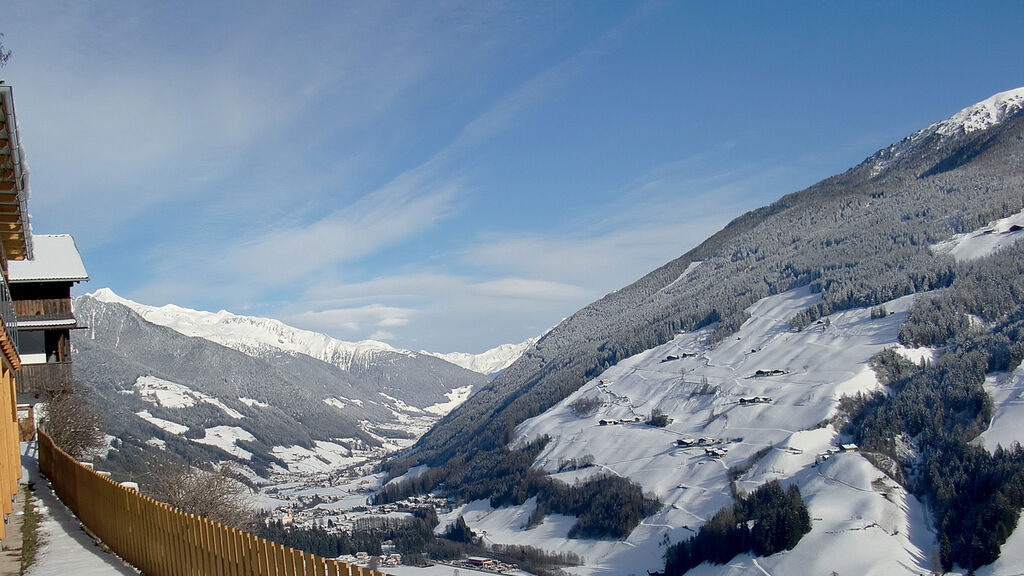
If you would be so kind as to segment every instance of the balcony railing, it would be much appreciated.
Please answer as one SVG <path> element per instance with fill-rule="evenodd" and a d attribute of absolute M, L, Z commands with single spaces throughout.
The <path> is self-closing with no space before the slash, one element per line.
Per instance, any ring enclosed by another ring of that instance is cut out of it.
<path fill-rule="evenodd" d="M 17 325 L 17 317 L 12 300 L 10 290 L 5 277 L 0 273 L 0 318 L 16 351 L 19 349 Z"/>
<path fill-rule="evenodd" d="M 16 379 L 16 387 L 18 394 L 31 394 L 37 397 L 42 397 L 48 393 L 52 393 L 71 390 L 73 386 L 72 362 L 67 362 L 55 362 L 36 364 L 22 364 L 21 368 Z"/>
<path fill-rule="evenodd" d="M 70 298 L 58 298 L 54 299 L 13 300 L 14 309 L 17 315 L 26 319 L 31 319 L 32 316 L 71 316 L 72 312 L 71 302 Z"/>

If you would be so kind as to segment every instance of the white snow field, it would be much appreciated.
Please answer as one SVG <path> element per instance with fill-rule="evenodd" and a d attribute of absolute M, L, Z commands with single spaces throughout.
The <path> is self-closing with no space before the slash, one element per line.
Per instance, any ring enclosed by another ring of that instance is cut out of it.
<path fill-rule="evenodd" d="M 168 408 L 178 408 L 194 406 L 198 402 L 208 403 L 220 409 L 228 416 L 235 419 L 240 419 L 244 417 L 241 413 L 228 407 L 219 399 L 212 397 L 183 385 L 152 376 L 140 376 L 135 382 L 134 387 L 141 399 L 156 405 Z"/>
<path fill-rule="evenodd" d="M 763 299 L 749 308 L 750 318 L 737 333 L 712 348 L 708 344 L 709 330 L 683 333 L 666 344 L 619 362 L 550 410 L 518 426 L 516 444 L 547 434 L 553 438 L 535 463 L 567 483 L 599 472 L 626 476 L 658 496 L 666 506 L 635 529 L 626 541 L 567 539 L 574 518 L 552 515 L 530 531 L 522 528 L 536 504 L 534 499 L 519 507 L 492 509 L 486 501 L 472 502 L 442 517 L 441 530 L 460 515 L 489 542 L 528 544 L 554 551 L 572 551 L 586 558 L 586 565 L 569 570 L 576 574 L 639 574 L 664 568 L 665 537 L 671 544 L 687 538 L 718 510 L 731 503 L 727 468 L 745 464 L 761 450 L 768 450 L 737 482 L 746 492 L 773 478 L 799 485 L 814 521 L 812 530 L 794 550 L 765 558 L 740 556 L 727 566 L 700 566 L 694 574 L 869 574 L 920 574 L 930 571 L 934 543 L 920 503 L 854 451 L 821 457 L 842 441 L 827 420 L 835 413 L 840 396 L 878 389 L 879 383 L 868 365 L 869 358 L 886 347 L 897 346 L 896 333 L 914 297 L 908 296 L 884 304 L 890 315 L 872 320 L 869 308 L 838 312 L 797 333 L 787 325 L 791 317 L 820 299 L 806 287 Z M 582 397 L 600 399 L 601 407 L 592 415 L 580 418 L 569 406 Z M 595 466 L 558 474 L 560 460 L 593 455 Z M 644 422 L 655 408 L 672 418 L 665 428 L 652 427 Z M 931 350 L 903 350 L 910 358 L 931 357 Z M 678 444 L 702 438 L 713 445 L 688 447 Z M 706 447 L 725 451 L 721 458 L 705 454 Z"/>
<path fill-rule="evenodd" d="M 313 450 L 307 449 L 300 446 L 275 446 L 272 450 L 273 455 L 285 462 L 290 473 L 327 473 L 340 468 L 357 464 L 366 460 L 365 456 L 353 456 L 351 451 L 337 443 L 322 441 L 315 441 Z"/>
<path fill-rule="evenodd" d="M 1024 375 L 1024 368 L 1018 367 L 1014 372 L 991 375 L 986 378 L 985 389 L 993 399 L 995 410 L 988 429 L 978 436 L 974 442 L 979 443 L 990 451 L 994 451 L 1000 445 L 1005 448 L 1010 448 L 1015 443 L 1024 443 Z"/>
<path fill-rule="evenodd" d="M 991 222 L 986 226 L 974 231 L 955 235 L 950 239 L 931 246 L 934 253 L 941 254 L 948 254 L 959 260 L 972 260 L 991 254 L 1000 248 L 1014 243 L 1024 237 L 1024 210 L 1022 212 Z"/>
<path fill-rule="evenodd" d="M 239 427 L 231 426 L 217 426 L 205 429 L 205 434 L 203 438 L 195 439 L 193 441 L 199 443 L 215 446 L 236 457 L 247 460 L 251 459 L 253 454 L 236 445 L 237 440 L 250 441 L 255 441 L 255 437 L 247 431 Z"/>

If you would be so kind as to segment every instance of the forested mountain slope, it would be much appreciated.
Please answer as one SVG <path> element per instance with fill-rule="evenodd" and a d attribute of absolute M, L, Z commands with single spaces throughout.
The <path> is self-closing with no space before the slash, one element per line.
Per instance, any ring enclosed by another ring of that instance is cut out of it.
<path fill-rule="evenodd" d="M 620 360 L 669 341 L 680 331 L 712 326 L 715 341 L 729 336 L 745 321 L 745 310 L 761 298 L 807 284 L 821 299 L 793 318 L 797 328 L 833 311 L 885 302 L 900 296 L 950 285 L 953 279 L 953 259 L 933 253 L 929 245 L 977 228 L 992 220 L 1020 211 L 1024 192 L 1024 124 L 1020 89 L 991 99 L 921 131 L 873 155 L 854 168 L 739 217 L 696 248 L 620 290 L 607 295 L 563 321 L 489 385 L 443 419 L 411 449 L 390 463 L 392 474 L 399 474 L 412 465 L 427 464 L 438 470 L 420 482 L 419 490 L 444 483 L 450 493 L 478 496 L 487 479 L 498 475 L 517 425 L 553 406 L 587 381 Z M 978 110 L 994 111 L 978 121 Z"/>

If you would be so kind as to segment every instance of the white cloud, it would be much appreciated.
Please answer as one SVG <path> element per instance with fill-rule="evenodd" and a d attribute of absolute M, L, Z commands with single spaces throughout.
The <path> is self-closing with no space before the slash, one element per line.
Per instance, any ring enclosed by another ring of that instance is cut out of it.
<path fill-rule="evenodd" d="M 289 282 L 320 269 L 331 268 L 335 263 L 356 261 L 383 248 L 399 244 L 434 226 L 453 212 L 458 189 L 455 183 L 444 183 L 426 191 L 415 188 L 416 182 L 400 178 L 383 188 L 306 226 L 276 227 L 264 236 L 231 245 L 217 258 L 236 273 L 257 283 L 275 285 Z"/>
<path fill-rule="evenodd" d="M 374 340 L 383 341 L 392 340 L 396 337 L 393 333 L 385 330 L 379 330 L 370 335 L 369 339 Z"/>
<path fill-rule="evenodd" d="M 579 287 L 563 283 L 543 280 L 534 280 L 519 278 L 505 278 L 471 285 L 467 288 L 472 292 L 488 298 L 505 299 L 509 298 L 532 301 L 540 300 L 557 301 L 579 301 L 587 296 L 587 292 Z"/>
<path fill-rule="evenodd" d="M 344 335 L 350 337 L 364 335 L 371 332 L 378 333 L 383 328 L 393 328 L 407 325 L 411 317 L 416 314 L 415 310 L 378 304 L 373 304 L 360 307 L 332 309 L 320 311 L 309 311 L 284 318 L 285 322 L 304 328 L 339 336 Z"/>

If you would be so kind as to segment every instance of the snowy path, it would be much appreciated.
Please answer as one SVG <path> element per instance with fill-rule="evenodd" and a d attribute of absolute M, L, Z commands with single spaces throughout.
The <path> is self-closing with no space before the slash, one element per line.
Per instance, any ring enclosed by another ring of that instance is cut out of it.
<path fill-rule="evenodd" d="M 55 574 L 71 574 L 83 576 L 138 575 L 137 571 L 125 565 L 118 558 L 101 550 L 82 529 L 79 521 L 58 499 L 45 479 L 41 478 L 36 457 L 36 444 L 32 443 L 22 443 L 22 455 L 23 477 L 34 483 L 36 502 L 43 519 L 39 530 L 43 538 L 35 563 L 27 572 L 27 576 L 51 576 Z"/>

